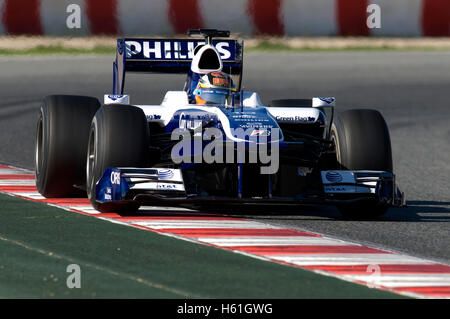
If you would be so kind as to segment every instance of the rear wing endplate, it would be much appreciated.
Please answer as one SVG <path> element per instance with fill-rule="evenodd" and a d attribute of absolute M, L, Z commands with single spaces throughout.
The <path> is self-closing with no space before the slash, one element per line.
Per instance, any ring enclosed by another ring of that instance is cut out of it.
<path fill-rule="evenodd" d="M 123 38 L 117 40 L 116 60 L 113 64 L 113 94 L 124 94 L 125 72 L 159 73 L 186 74 L 190 71 L 191 61 L 193 57 L 195 48 L 200 44 L 206 43 L 203 39 L 152 39 L 130 38 Z M 214 39 L 212 43 L 220 55 L 223 63 L 223 71 L 232 75 L 238 75 L 240 78 L 242 74 L 243 56 L 243 42 L 241 41 L 226 39 Z"/>

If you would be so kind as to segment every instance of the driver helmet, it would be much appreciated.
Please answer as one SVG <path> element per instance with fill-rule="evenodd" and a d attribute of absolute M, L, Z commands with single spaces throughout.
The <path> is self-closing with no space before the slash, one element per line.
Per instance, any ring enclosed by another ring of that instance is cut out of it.
<path fill-rule="evenodd" d="M 236 88 L 232 79 L 227 73 L 215 71 L 207 74 L 201 77 L 194 91 L 194 93 L 196 104 L 203 105 L 209 105 L 214 104 L 225 105 L 227 100 L 227 99 Z"/>

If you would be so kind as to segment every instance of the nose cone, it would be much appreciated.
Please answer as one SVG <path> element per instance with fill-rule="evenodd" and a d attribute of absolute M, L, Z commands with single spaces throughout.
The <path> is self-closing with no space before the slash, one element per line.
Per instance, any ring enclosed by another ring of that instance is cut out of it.
<path fill-rule="evenodd" d="M 248 108 L 236 109 L 220 108 L 224 116 L 219 116 L 224 132 L 228 138 L 237 142 L 262 143 L 272 143 L 281 142 L 283 139 L 283 134 L 276 120 L 269 114 L 265 108 Z"/>

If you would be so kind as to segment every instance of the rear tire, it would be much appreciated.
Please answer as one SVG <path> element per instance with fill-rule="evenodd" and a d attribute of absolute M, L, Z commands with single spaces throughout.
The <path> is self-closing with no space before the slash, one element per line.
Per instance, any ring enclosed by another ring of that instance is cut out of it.
<path fill-rule="evenodd" d="M 101 203 L 96 201 L 95 186 L 108 166 L 109 167 L 146 167 L 148 160 L 149 130 L 147 121 L 144 112 L 139 108 L 129 105 L 105 105 L 100 108 L 95 115 L 92 121 L 89 137 L 89 142 L 87 146 L 86 169 L 87 190 L 88 196 L 94 208 L 102 212 L 108 211 L 110 212 L 131 213 L 138 210 L 139 204 L 134 202 L 118 203 L 111 202 Z"/>
<path fill-rule="evenodd" d="M 40 109 L 38 117 L 35 150 L 36 185 L 39 192 L 46 198 L 57 197 L 85 196 L 84 192 L 73 185 L 85 185 L 85 162 L 88 136 L 90 124 L 95 113 L 100 106 L 99 102 L 96 98 L 80 96 L 58 95 L 46 96 Z"/>
<path fill-rule="evenodd" d="M 348 170 L 372 170 L 393 172 L 391 144 L 389 131 L 383 116 L 377 110 L 363 109 L 347 110 L 338 115 L 332 125 L 331 134 L 331 139 L 335 141 L 336 151 L 337 169 Z M 388 208 L 386 205 L 381 205 L 375 202 L 371 201 L 337 206 L 343 216 L 353 218 L 373 218 L 381 216 L 385 214 Z"/>

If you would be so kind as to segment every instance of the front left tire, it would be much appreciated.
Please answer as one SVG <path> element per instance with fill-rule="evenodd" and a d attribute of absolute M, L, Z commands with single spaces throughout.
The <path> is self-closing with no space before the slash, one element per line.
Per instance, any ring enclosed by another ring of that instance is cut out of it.
<path fill-rule="evenodd" d="M 375 110 L 367 109 L 352 109 L 338 114 L 332 125 L 331 134 L 331 138 L 334 142 L 336 151 L 337 168 L 344 170 L 369 170 L 393 172 L 393 166 L 390 136 L 387 125 L 381 113 Z M 368 219 L 377 218 L 385 214 L 388 208 L 387 206 L 373 201 L 365 201 L 348 204 L 338 206 L 339 211 L 344 217 L 351 218 Z"/>

